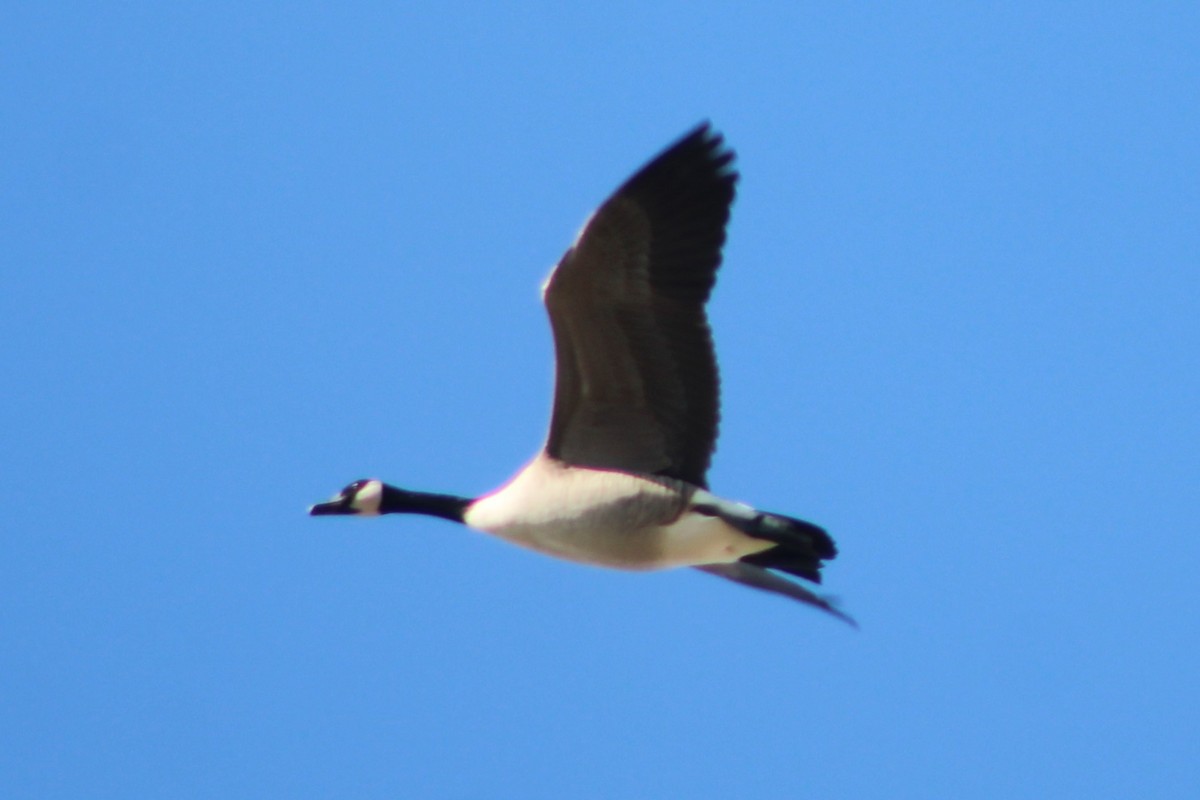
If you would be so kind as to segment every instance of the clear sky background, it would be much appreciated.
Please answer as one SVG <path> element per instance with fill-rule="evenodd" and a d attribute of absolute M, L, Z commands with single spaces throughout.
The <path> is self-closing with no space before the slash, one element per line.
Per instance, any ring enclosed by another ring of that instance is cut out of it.
<path fill-rule="evenodd" d="M 52 3 L 8 4 L 0 14 L 0 530 L 0 792 L 5 798 L 410 797 L 449 798 L 1196 798 L 1200 783 L 1200 13 L 1192 3 L 847 4 L 843 3 Z M 710 477 L 717 492 L 826 525 L 841 546 L 826 585 L 862 623 L 858 632 L 812 610 L 694 573 L 623 574 L 556 562 L 434 519 L 311 520 L 304 509 L 359 476 L 416 488 L 474 494 L 499 485 L 540 447 L 549 410 L 553 351 L 537 288 L 592 208 L 644 161 L 702 119 L 711 119 L 737 152 L 742 176 L 712 313 L 724 383 L 722 437 Z"/>

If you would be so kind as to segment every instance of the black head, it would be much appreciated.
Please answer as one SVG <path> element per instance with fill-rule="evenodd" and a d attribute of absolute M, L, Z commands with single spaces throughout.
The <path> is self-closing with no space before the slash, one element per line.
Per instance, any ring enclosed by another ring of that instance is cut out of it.
<path fill-rule="evenodd" d="M 328 501 L 311 506 L 309 510 L 310 515 L 351 515 L 372 516 L 379 515 L 383 494 L 383 483 L 376 479 L 361 479 L 350 484 Z"/>

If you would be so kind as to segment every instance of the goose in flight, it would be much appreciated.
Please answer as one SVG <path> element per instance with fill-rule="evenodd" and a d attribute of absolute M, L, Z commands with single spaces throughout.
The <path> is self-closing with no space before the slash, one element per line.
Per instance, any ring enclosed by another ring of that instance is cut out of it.
<path fill-rule="evenodd" d="M 732 167 L 734 154 L 705 122 L 640 169 L 592 214 L 547 281 L 543 293 L 555 341 L 556 383 L 549 433 L 542 451 L 501 488 L 477 498 L 403 490 L 374 479 L 355 480 L 329 501 L 310 507 L 311 515 L 424 514 L 451 520 L 545 554 L 592 565 L 631 570 L 650 570 L 689 566 L 726 579 L 813 605 L 853 624 L 830 600 L 780 573 L 819 583 L 823 562 L 836 556 L 835 544 L 821 527 L 792 517 L 762 511 L 709 493 L 706 477 L 718 430 L 718 371 L 704 306 L 713 288 L 738 175 Z"/>

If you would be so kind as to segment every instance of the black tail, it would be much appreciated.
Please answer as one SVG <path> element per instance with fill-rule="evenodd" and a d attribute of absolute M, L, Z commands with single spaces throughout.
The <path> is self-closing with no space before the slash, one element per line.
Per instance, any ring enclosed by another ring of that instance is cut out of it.
<path fill-rule="evenodd" d="M 718 517 L 748 536 L 774 543 L 771 548 L 742 558 L 736 563 L 699 565 L 697 569 L 755 588 L 789 597 L 823 609 L 857 627 L 853 619 L 837 608 L 833 601 L 770 571 L 777 570 L 817 583 L 821 582 L 821 569 L 825 560 L 833 559 L 838 553 L 834 542 L 823 528 L 805 521 L 783 515 L 759 511 L 749 506 L 708 496 L 692 507 L 693 511 Z"/>
<path fill-rule="evenodd" d="M 772 513 L 762 513 L 741 530 L 749 535 L 774 542 L 776 546 L 764 551 L 739 559 L 744 563 L 785 572 L 817 583 L 821 582 L 821 569 L 825 560 L 833 559 L 837 554 L 836 546 L 827 532 L 821 527 L 799 519 Z"/>
<path fill-rule="evenodd" d="M 704 502 L 693 506 L 694 511 L 719 517 L 742 532 L 752 537 L 775 543 L 775 547 L 741 558 L 741 562 L 755 566 L 782 571 L 817 583 L 821 581 L 820 571 L 825 560 L 833 559 L 838 553 L 834 542 L 824 529 L 809 522 L 779 514 L 758 511 L 749 506 L 713 498 L 706 498 Z"/>

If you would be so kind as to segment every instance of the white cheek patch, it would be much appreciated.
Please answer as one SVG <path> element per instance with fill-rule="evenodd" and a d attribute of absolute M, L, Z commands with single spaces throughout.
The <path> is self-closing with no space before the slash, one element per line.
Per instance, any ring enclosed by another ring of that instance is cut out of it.
<path fill-rule="evenodd" d="M 382 492 L 382 483 L 377 480 L 372 480 L 365 483 L 355 494 L 348 505 L 360 515 L 378 515 L 380 511 Z"/>

